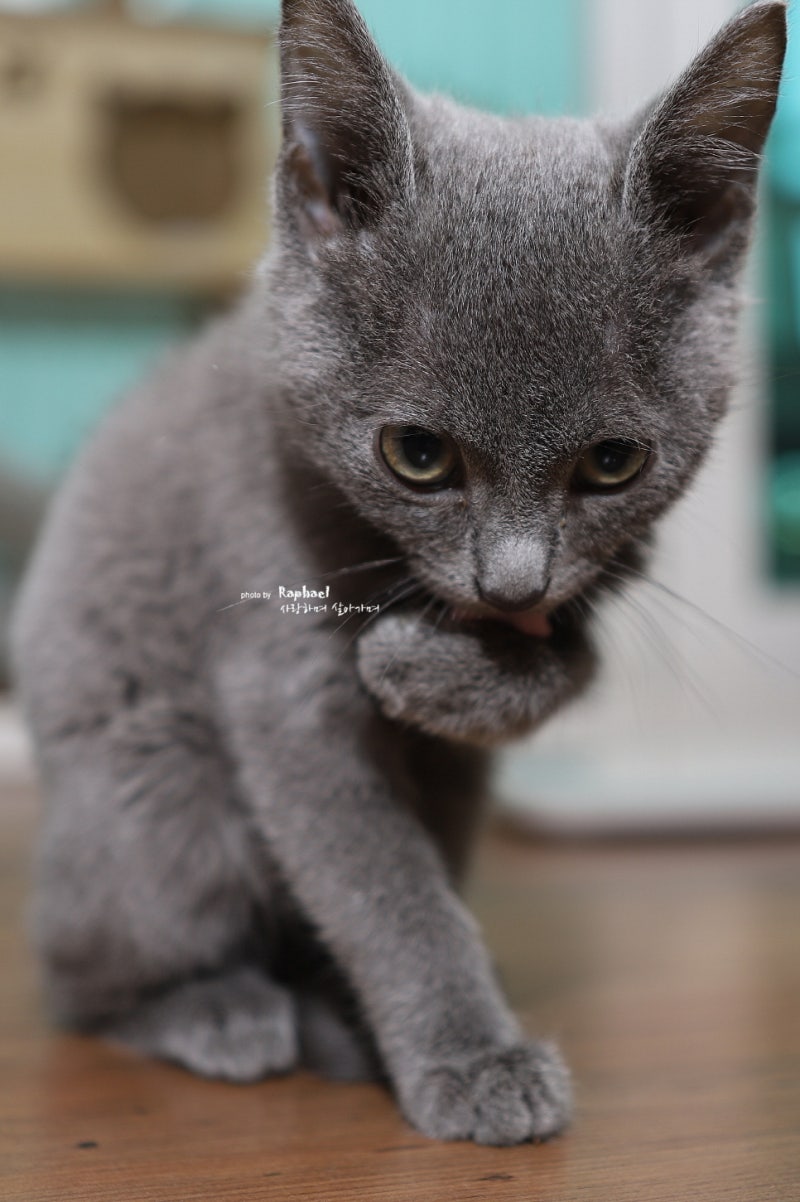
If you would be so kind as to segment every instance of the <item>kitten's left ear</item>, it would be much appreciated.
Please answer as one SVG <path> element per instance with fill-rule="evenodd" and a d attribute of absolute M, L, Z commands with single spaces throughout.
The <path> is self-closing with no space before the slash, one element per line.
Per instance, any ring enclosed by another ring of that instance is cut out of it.
<path fill-rule="evenodd" d="M 631 149 L 624 186 L 624 202 L 639 220 L 664 225 L 680 237 L 688 253 L 700 255 L 708 261 L 719 261 L 742 247 L 754 206 L 760 156 L 774 114 L 786 44 L 786 4 L 764 1 L 751 6 L 734 18 L 709 44 L 650 113 Z"/>
<path fill-rule="evenodd" d="M 346 230 L 360 230 L 377 221 L 390 203 L 413 192 L 414 178 L 411 136 L 398 85 L 352 0 L 283 0 L 280 37 L 283 144 L 277 174 L 279 198 L 285 213 L 306 242 L 320 243 Z"/>

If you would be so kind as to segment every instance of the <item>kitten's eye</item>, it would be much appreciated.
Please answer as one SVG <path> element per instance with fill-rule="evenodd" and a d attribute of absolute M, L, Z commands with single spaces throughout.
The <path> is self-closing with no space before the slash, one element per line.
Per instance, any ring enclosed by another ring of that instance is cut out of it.
<path fill-rule="evenodd" d="M 612 439 L 603 441 L 585 450 L 577 461 L 573 477 L 573 486 L 582 491 L 609 491 L 618 489 L 632 482 L 643 469 L 651 452 L 638 444 L 622 439 Z"/>
<path fill-rule="evenodd" d="M 442 436 L 417 426 L 392 425 L 383 428 L 380 434 L 380 449 L 385 462 L 393 473 L 405 483 L 413 487 L 432 490 L 444 488 L 453 483 L 458 467 L 458 455 L 452 443 Z"/>

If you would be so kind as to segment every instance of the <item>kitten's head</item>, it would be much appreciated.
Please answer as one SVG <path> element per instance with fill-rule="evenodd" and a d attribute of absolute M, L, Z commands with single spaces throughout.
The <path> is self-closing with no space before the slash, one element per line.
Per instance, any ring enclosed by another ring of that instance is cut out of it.
<path fill-rule="evenodd" d="M 284 141 L 276 178 L 276 240 L 267 269 L 290 378 L 286 393 L 305 451 L 372 523 L 391 535 L 426 588 L 466 613 L 526 612 L 512 621 L 536 633 L 543 613 L 582 593 L 628 551 L 686 486 L 707 449 L 729 393 L 737 304 L 737 281 L 752 222 L 759 156 L 773 116 L 785 44 L 785 5 L 759 2 L 736 17 L 646 114 L 624 125 L 491 117 L 414 93 L 384 62 L 350 0 L 284 0 L 281 35 Z"/>

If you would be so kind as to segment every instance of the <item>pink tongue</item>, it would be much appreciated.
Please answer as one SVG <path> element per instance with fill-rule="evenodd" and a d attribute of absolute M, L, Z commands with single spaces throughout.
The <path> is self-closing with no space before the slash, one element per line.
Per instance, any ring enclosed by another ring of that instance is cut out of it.
<path fill-rule="evenodd" d="M 546 638 L 552 634 L 552 626 L 547 614 L 539 612 L 527 611 L 506 616 L 506 621 L 520 631 L 525 634 L 537 637 Z"/>
<path fill-rule="evenodd" d="M 522 611 L 516 614 L 502 615 L 498 614 L 495 620 L 501 620 L 514 627 L 524 634 L 536 637 L 547 638 L 552 634 L 552 626 L 547 614 L 530 611 Z M 457 609 L 452 609 L 452 617 L 458 621 L 469 621 L 480 620 L 480 616 L 473 615 L 468 612 Z"/>

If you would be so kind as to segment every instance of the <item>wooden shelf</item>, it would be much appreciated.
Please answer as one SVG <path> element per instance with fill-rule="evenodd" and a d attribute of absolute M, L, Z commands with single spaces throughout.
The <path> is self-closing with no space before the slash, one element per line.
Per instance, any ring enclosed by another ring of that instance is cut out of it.
<path fill-rule="evenodd" d="M 225 291 L 238 286 L 267 242 L 269 224 L 267 180 L 278 145 L 277 106 L 270 105 L 277 75 L 274 39 L 270 35 L 233 33 L 193 26 L 147 26 L 133 23 L 111 5 L 42 17 L 0 14 L 0 150 L 4 181 L 0 194 L 0 276 L 21 282 L 161 287 L 189 291 Z"/>

